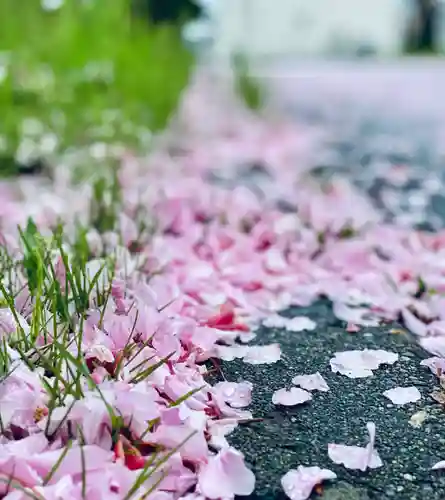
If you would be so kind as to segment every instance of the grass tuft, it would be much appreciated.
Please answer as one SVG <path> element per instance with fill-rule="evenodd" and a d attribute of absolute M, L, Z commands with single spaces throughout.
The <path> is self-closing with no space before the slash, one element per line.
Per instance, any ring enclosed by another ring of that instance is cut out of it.
<path fill-rule="evenodd" d="M 151 26 L 145 18 L 138 18 L 131 14 L 131 3 L 126 0 L 65 0 L 59 9 L 45 12 L 39 0 L 1 0 L 0 5 L 0 110 L 2 117 L 0 127 L 0 171 L 14 173 L 14 165 L 7 153 L 29 160 L 33 150 L 51 154 L 94 142 L 109 144 L 122 143 L 135 146 L 146 145 L 151 132 L 162 129 L 176 108 L 182 92 L 188 81 L 194 58 L 182 45 L 179 26 Z"/>

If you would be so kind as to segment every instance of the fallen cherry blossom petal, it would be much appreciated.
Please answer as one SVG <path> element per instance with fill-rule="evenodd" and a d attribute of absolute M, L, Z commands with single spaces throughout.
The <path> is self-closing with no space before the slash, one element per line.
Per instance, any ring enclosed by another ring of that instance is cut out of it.
<path fill-rule="evenodd" d="M 0 182 L 0 250 L 3 257 L 0 326 L 5 375 L 0 386 L 0 409 L 2 426 L 0 472 L 26 485 L 22 492 L 13 483 L 0 485 L 0 497 L 24 500 L 28 492 L 49 500 L 127 498 L 143 467 L 152 464 L 159 447 L 166 460 L 132 496 L 165 500 L 220 498 L 226 500 L 252 492 L 255 479 L 226 437 L 236 426 L 256 421 L 245 408 L 251 399 L 251 383 L 231 380 L 216 383 L 210 375 L 221 371 L 220 362 L 241 359 L 250 364 L 274 363 L 281 358 L 280 345 L 246 345 L 255 338 L 254 326 L 280 327 L 282 337 L 316 329 L 316 322 L 305 316 L 281 317 L 290 306 L 308 307 L 322 296 L 332 301 L 334 314 L 357 339 L 365 328 L 402 320 L 423 347 L 437 357 L 422 362 L 445 384 L 445 230 L 430 232 L 404 226 L 420 222 L 416 216 L 397 213 L 391 222 L 344 176 L 333 174 L 327 182 L 318 182 L 309 166 L 329 130 L 305 129 L 278 117 L 272 121 L 248 112 L 224 90 L 220 100 L 217 79 L 196 78 L 184 94 L 173 124 L 141 159 L 119 148 L 116 175 L 106 179 L 98 172 L 98 182 L 72 183 L 71 166 L 51 169 L 51 176 L 33 176 L 31 183 L 21 178 Z M 337 353 L 331 361 L 332 370 L 350 377 L 368 377 L 382 364 L 394 364 L 397 354 L 367 350 Z M 339 462 L 362 470 L 382 463 L 374 448 L 375 426 L 368 423 L 369 443 L 365 448 L 331 444 L 329 449 Z M 329 390 L 325 381 L 316 374 L 294 377 L 302 388 L 278 391 L 278 402 L 296 404 L 311 397 L 307 390 Z M 406 166 L 389 168 L 393 184 L 408 180 Z M 58 376 L 42 367 L 56 354 Z M 106 212 L 106 228 L 94 229 L 96 216 Z M 436 193 L 441 183 L 427 175 L 424 181 Z M 443 406 L 445 393 L 439 389 L 430 396 Z M 424 418 L 419 411 L 408 423 L 415 425 Z M 37 274 L 32 263 L 44 250 Z M 104 144 L 93 155 L 104 157 Z M 65 287 L 70 269 L 75 279 Z M 19 227 L 32 248 L 26 248 Z M 387 200 L 404 197 L 391 192 Z M 389 333 L 405 334 L 395 327 Z M 300 496 L 301 481 L 294 490 Z M 51 473 L 60 459 L 60 469 Z"/>
<path fill-rule="evenodd" d="M 333 372 L 342 374 L 350 378 L 362 378 L 372 376 L 374 370 L 378 369 L 381 364 L 394 364 L 399 358 L 398 354 L 382 350 L 376 350 L 366 349 L 364 350 L 357 350 L 338 352 L 335 355 L 330 361 L 331 368 Z"/>
<path fill-rule="evenodd" d="M 346 331 L 349 333 L 356 333 L 360 331 L 360 326 L 355 324 L 356 323 L 348 322 L 347 326 L 346 327 Z"/>
<path fill-rule="evenodd" d="M 289 331 L 294 332 L 298 332 L 306 330 L 314 330 L 316 327 L 316 323 L 309 318 L 304 316 L 291 318 L 291 319 L 282 316 L 276 315 L 263 320 L 263 325 L 267 327 L 278 328 L 283 328 Z"/>
<path fill-rule="evenodd" d="M 198 474 L 198 481 L 201 492 L 208 499 L 231 498 L 235 495 L 247 496 L 253 492 L 255 484 L 255 477 L 252 471 L 246 467 L 242 454 L 232 448 L 222 449 L 217 455 L 210 458 L 207 463 L 202 466 Z"/>
<path fill-rule="evenodd" d="M 445 358 L 439 357 L 432 357 L 421 361 L 420 363 L 422 366 L 426 366 L 430 369 L 433 374 L 437 376 L 442 376 L 440 375 L 445 374 Z"/>
<path fill-rule="evenodd" d="M 432 467 L 431 470 L 440 470 L 445 469 L 445 460 L 435 463 Z"/>
<path fill-rule="evenodd" d="M 412 312 L 407 309 L 402 309 L 402 317 L 406 326 L 410 331 L 419 336 L 424 337 L 427 333 L 427 325 L 418 319 Z"/>
<path fill-rule="evenodd" d="M 317 325 L 314 321 L 309 318 L 305 317 L 296 317 L 289 320 L 286 325 L 286 329 L 293 332 L 298 332 L 306 330 L 310 331 L 315 329 Z"/>
<path fill-rule="evenodd" d="M 322 469 L 318 466 L 306 467 L 300 465 L 297 469 L 290 469 L 281 479 L 281 484 L 285 493 L 290 500 L 307 500 L 310 496 L 314 487 L 322 483 L 323 481 L 336 479 L 337 475 L 333 472 L 327 469 Z"/>
<path fill-rule="evenodd" d="M 213 388 L 212 392 L 217 396 L 221 398 L 233 408 L 242 408 L 248 406 L 251 402 L 251 394 L 253 387 L 252 383 L 248 382 L 242 382 L 238 383 L 230 382 L 218 382 Z"/>
<path fill-rule="evenodd" d="M 328 455 L 333 462 L 337 464 L 343 464 L 346 468 L 356 470 L 366 471 L 367 468 L 380 468 L 383 464 L 377 452 L 374 448 L 375 436 L 375 424 L 371 422 L 367 424 L 367 426 L 370 440 L 367 446 L 363 447 L 338 444 L 328 444 Z"/>
<path fill-rule="evenodd" d="M 308 392 L 302 389 L 298 388 L 292 387 L 289 391 L 284 388 L 275 391 L 272 397 L 272 402 L 277 405 L 292 406 L 302 404 L 312 399 L 312 395 Z"/>
<path fill-rule="evenodd" d="M 388 390 L 383 393 L 384 396 L 391 400 L 392 403 L 396 405 L 402 405 L 410 403 L 419 401 L 421 398 L 421 393 L 417 388 L 412 386 L 413 387 L 398 387 Z"/>
<path fill-rule="evenodd" d="M 427 351 L 435 356 L 442 357 L 440 358 L 445 358 L 445 337 L 435 336 L 425 337 L 420 340 L 420 345 Z"/>
<path fill-rule="evenodd" d="M 366 326 L 370 327 L 379 325 L 379 320 L 371 313 L 369 309 L 360 307 L 353 307 L 343 303 L 338 302 L 334 302 L 333 308 L 335 316 L 340 319 L 348 323 L 352 323 L 356 325 Z"/>
<path fill-rule="evenodd" d="M 280 360 L 281 356 L 281 350 L 279 344 L 275 343 L 270 345 L 262 346 L 246 346 L 246 353 L 243 358 L 243 360 L 245 363 L 257 365 L 258 364 L 270 364 L 275 363 Z"/>
<path fill-rule="evenodd" d="M 307 391 L 312 391 L 317 390 L 323 392 L 329 391 L 329 387 L 325 380 L 319 372 L 314 373 L 316 374 L 300 375 L 296 376 L 292 379 L 292 383 L 299 386 Z"/>
<path fill-rule="evenodd" d="M 215 348 L 216 354 L 219 358 L 225 361 L 233 361 L 234 359 L 238 359 L 242 358 L 247 355 L 249 348 L 248 346 L 241 345 L 225 346 L 221 345 L 217 345 Z"/>

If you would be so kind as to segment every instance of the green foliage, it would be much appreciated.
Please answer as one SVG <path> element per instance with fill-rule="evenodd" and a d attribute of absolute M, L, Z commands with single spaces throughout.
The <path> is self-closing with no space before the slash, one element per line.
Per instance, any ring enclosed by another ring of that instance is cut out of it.
<path fill-rule="evenodd" d="M 62 7 L 54 11 L 44 11 L 39 0 L 0 0 L 0 110 L 2 118 L 0 122 L 0 142 L 6 142 L 7 151 L 15 151 L 23 138 L 23 124 L 33 119 L 35 135 L 55 134 L 59 142 L 58 149 L 85 144 L 98 140 L 110 143 L 118 141 L 137 144 L 143 130 L 161 130 L 175 109 L 182 91 L 187 83 L 192 65 L 192 57 L 182 45 L 178 26 L 150 26 L 146 19 L 132 17 L 130 3 L 126 0 L 65 0 Z M 25 135 L 34 135 L 26 130 Z"/>
<path fill-rule="evenodd" d="M 258 80 L 251 76 L 248 65 L 247 59 L 241 54 L 237 54 L 233 59 L 233 65 L 235 80 L 234 84 L 236 93 L 242 98 L 246 106 L 253 111 L 258 111 L 263 106 L 264 100 L 263 90 Z"/>

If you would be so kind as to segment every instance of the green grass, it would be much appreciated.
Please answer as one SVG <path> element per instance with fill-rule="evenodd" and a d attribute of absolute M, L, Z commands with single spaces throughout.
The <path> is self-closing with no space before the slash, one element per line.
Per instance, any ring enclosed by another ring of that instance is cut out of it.
<path fill-rule="evenodd" d="M 69 426 L 71 436 L 65 436 L 61 429 L 67 425 L 74 403 L 94 391 L 103 403 L 111 421 L 109 430 L 114 447 L 121 435 L 130 436 L 132 450 L 137 450 L 144 437 L 160 420 L 147 421 L 147 426 L 141 436 L 133 436 L 121 415 L 110 405 L 92 376 L 83 352 L 86 313 L 91 307 L 98 308 L 102 322 L 112 291 L 116 255 L 98 255 L 102 265 L 94 272 L 87 266 L 94 256 L 85 236 L 88 228 L 79 225 L 75 234 L 68 238 L 61 224 L 54 228 L 51 235 L 44 236 L 30 218 L 26 227 L 20 229 L 21 259 L 9 254 L 5 247 L 0 246 L 0 306 L 10 310 L 15 322 L 15 329 L 0 340 L 0 383 L 4 382 L 18 367 L 21 361 L 30 371 L 44 370 L 45 376 L 38 372 L 47 395 L 47 420 L 41 431 L 51 443 L 60 434 L 64 435 L 61 447 L 62 453 L 45 478 L 44 485 L 49 483 L 71 449 L 75 436 L 83 458 L 85 440 L 82 426 Z M 130 500 L 150 478 L 155 478 L 150 489 L 141 498 L 146 498 L 157 489 L 167 472 L 167 462 L 196 432 L 192 431 L 181 443 L 171 449 L 157 448 L 143 455 L 145 462 L 125 496 L 125 500 Z M 110 380 L 119 381 L 121 370 L 126 368 L 132 376 L 128 383 L 142 382 L 170 359 L 171 355 L 151 363 L 149 359 L 130 368 L 131 363 L 148 343 L 135 341 L 130 334 L 110 374 Z M 119 187 L 114 178 L 97 180 L 91 202 L 91 213 L 108 214 L 101 219 L 108 221 L 108 226 L 97 228 L 101 232 L 117 227 L 117 218 L 121 208 L 121 199 Z M 25 488 L 12 476 L 0 479 L 12 490 L 22 491 L 35 500 L 44 500 L 42 495 Z M 25 294 L 33 305 L 29 323 L 24 320 L 16 306 L 20 294 Z M 25 274 L 26 286 L 18 288 L 13 278 L 17 272 Z M 169 405 L 177 406 L 195 393 L 196 388 Z M 86 488 L 85 464 L 82 457 L 82 490 Z M 6 431 L 3 421 L 0 417 L 0 435 Z M 54 417 L 56 410 L 62 411 L 62 419 Z M 113 194 L 107 202 L 105 192 Z M 10 356 L 13 348 L 16 355 Z"/>
<path fill-rule="evenodd" d="M 176 107 L 182 91 L 187 83 L 194 59 L 181 44 L 179 26 L 149 27 L 148 20 L 131 17 L 129 0 L 66 0 L 61 8 L 55 11 L 46 11 L 41 8 L 40 0 L 0 0 L 0 152 L 15 153 L 26 136 L 29 144 L 38 144 L 44 136 L 57 139 L 56 152 L 97 141 L 109 143 L 121 142 L 137 146 L 144 138 L 143 131 L 155 131 L 163 128 Z"/>
<path fill-rule="evenodd" d="M 238 54 L 233 57 L 232 64 L 234 72 L 234 90 L 237 95 L 240 96 L 243 102 L 251 111 L 256 112 L 260 110 L 264 104 L 264 90 L 259 81 L 251 75 L 251 74 L 247 58 L 243 54 Z"/>

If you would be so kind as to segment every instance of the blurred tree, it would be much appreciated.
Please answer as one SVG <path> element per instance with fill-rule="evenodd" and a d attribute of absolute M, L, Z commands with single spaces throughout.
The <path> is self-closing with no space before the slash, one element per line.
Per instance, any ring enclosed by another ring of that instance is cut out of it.
<path fill-rule="evenodd" d="M 436 52 L 438 49 L 438 25 L 437 27 L 438 8 L 436 0 L 415 0 L 414 5 L 413 14 L 410 20 L 408 27 L 406 44 L 408 52 Z"/>
<path fill-rule="evenodd" d="M 200 17 L 202 10 L 197 1 L 189 0 L 133 0 L 136 13 L 147 16 L 150 21 L 154 24 L 167 23 L 171 24 L 183 22 Z"/>
<path fill-rule="evenodd" d="M 422 21 L 422 29 L 419 38 L 419 45 L 421 50 L 431 51 L 435 52 L 437 49 L 437 31 L 435 22 L 437 15 L 437 4 L 435 0 L 420 0 L 420 14 Z"/>

